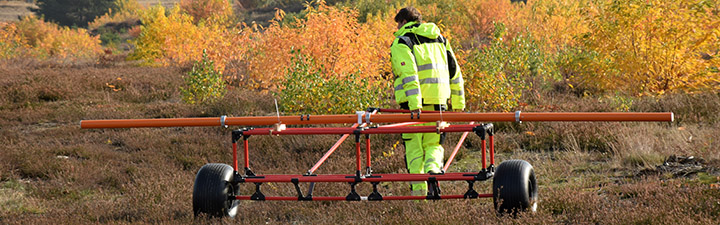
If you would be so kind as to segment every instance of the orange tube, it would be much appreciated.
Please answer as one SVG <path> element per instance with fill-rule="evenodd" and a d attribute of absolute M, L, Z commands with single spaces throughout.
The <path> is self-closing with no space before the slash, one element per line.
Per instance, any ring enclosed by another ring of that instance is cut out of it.
<path fill-rule="evenodd" d="M 299 116 L 287 116 L 275 117 L 271 116 L 251 117 L 228 117 L 194 118 L 154 119 L 130 119 L 108 120 L 83 120 L 80 124 L 83 129 L 102 128 L 124 128 L 147 127 L 181 127 L 204 126 L 267 126 L 279 123 L 290 125 L 349 123 L 365 122 L 380 123 L 426 122 L 441 121 L 441 116 L 437 113 L 426 113 L 411 118 L 409 114 L 374 114 L 369 121 L 365 121 L 365 117 L 352 114 L 334 115 L 314 115 L 307 117 Z M 653 112 L 649 113 L 615 112 L 566 112 L 562 113 L 550 112 L 522 112 L 518 111 L 513 113 L 447 113 L 442 115 L 442 121 L 451 122 L 467 122 L 472 121 L 495 122 L 570 121 L 644 121 L 669 122 L 674 120 L 673 112 Z"/>
<path fill-rule="evenodd" d="M 672 112 L 664 113 L 602 113 L 580 112 L 573 113 L 520 113 L 520 121 L 666 121 L 670 122 L 674 120 L 674 116 Z"/>

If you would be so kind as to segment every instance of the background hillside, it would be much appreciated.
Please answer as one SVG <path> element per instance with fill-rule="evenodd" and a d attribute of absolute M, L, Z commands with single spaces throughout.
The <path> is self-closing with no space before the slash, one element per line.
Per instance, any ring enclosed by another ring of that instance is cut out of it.
<path fill-rule="evenodd" d="M 20 20 L 20 17 L 31 14 L 32 12 L 26 8 L 31 7 L 36 8 L 37 6 L 35 5 L 33 0 L 2 0 L 0 3 L 0 22 L 4 22 L 15 21 Z M 180 2 L 177 0 L 138 0 L 137 2 L 145 6 L 156 5 L 154 4 L 161 3 L 165 7 L 172 7 L 174 3 Z"/>

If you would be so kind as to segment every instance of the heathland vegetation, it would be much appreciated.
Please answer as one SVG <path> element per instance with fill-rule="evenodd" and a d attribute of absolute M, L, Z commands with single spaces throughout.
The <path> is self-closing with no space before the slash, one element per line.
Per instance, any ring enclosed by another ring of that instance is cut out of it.
<path fill-rule="evenodd" d="M 368 203 L 244 202 L 239 217 L 225 222 L 256 223 L 490 223 L 637 223 L 644 224 L 689 223 L 716 224 L 720 219 L 720 115 L 720 4 L 716 1 L 694 0 L 667 1 L 649 0 L 533 0 L 513 2 L 506 0 L 378 0 L 302 2 L 297 0 L 269 1 L 183 0 L 173 7 L 158 5 L 146 7 L 133 0 L 116 0 L 112 9 L 83 26 L 69 27 L 45 21 L 47 17 L 29 16 L 15 22 L 0 22 L 0 223 L 78 223 L 193 222 L 191 199 L 193 176 L 203 164 L 213 162 L 230 163 L 229 130 L 218 128 L 131 129 L 79 130 L 78 121 L 88 119 L 274 115 L 276 98 L 284 115 L 350 113 L 370 106 L 393 107 L 390 83 L 393 78 L 388 60 L 395 24 L 392 19 L 397 9 L 412 4 L 421 10 L 426 21 L 439 24 L 457 53 L 465 79 L 469 111 L 598 111 L 675 112 L 675 123 L 498 123 L 497 139 L 498 159 L 522 158 L 534 165 L 540 184 L 539 212 L 514 218 L 496 217 L 490 200 Z M 311 137 L 253 137 L 252 155 L 256 172 L 267 174 L 303 173 L 336 139 L 335 135 Z M 405 172 L 403 148 L 398 135 L 376 136 L 373 166 L 381 173 Z M 451 171 L 474 171 L 478 169 L 479 139 L 469 138 Z M 344 145 L 318 173 L 348 173 L 353 162 L 352 146 Z M 346 195 L 347 185 L 319 186 L 316 195 Z M 400 195 L 409 193 L 405 183 L 383 184 L 382 193 Z M 291 185 L 268 185 L 268 194 L 295 195 Z M 442 184 L 444 193 L 462 193 L 465 183 Z M 269 21 L 252 20 L 271 11 Z M 476 188 L 489 191 L 489 182 Z M 369 192 L 369 185 L 359 187 L 364 194 Z"/>

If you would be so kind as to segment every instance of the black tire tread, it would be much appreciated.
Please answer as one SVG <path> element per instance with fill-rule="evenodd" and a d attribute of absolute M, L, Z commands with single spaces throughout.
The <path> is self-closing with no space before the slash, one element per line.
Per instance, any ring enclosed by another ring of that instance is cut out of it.
<path fill-rule="evenodd" d="M 535 210 L 532 206 L 537 200 L 537 181 L 536 183 L 533 167 L 529 163 L 523 160 L 508 160 L 501 163 L 496 170 L 493 179 L 493 199 L 494 205 L 498 213 L 510 213 L 514 214 L 520 211 Z"/>
<path fill-rule="evenodd" d="M 227 198 L 228 194 L 227 184 L 233 180 L 233 169 L 229 165 L 217 163 L 210 163 L 203 166 L 197 173 L 194 185 L 193 196 L 193 210 L 195 215 L 204 214 L 215 217 L 224 217 L 222 216 L 234 217 L 238 209 L 232 209 L 237 206 L 236 202 L 229 203 Z"/>

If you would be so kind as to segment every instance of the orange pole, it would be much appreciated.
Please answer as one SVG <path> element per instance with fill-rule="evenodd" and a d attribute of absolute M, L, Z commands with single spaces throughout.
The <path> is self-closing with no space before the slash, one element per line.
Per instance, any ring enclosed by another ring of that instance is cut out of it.
<path fill-rule="evenodd" d="M 366 117 L 359 117 L 353 114 L 333 115 L 314 115 L 304 118 L 300 115 L 275 117 L 271 116 L 249 117 L 228 117 L 194 118 L 154 119 L 130 119 L 108 120 L 81 120 L 81 128 L 89 129 L 94 128 L 123 128 L 146 127 L 179 127 L 202 126 L 266 126 L 280 123 L 288 125 L 299 125 L 367 122 L 380 123 L 425 122 L 441 121 L 441 116 L 437 113 L 422 113 L 419 118 L 415 117 L 411 118 L 409 114 L 381 114 L 373 115 L 369 121 L 364 121 Z M 513 113 L 449 113 L 442 115 L 442 120 L 448 122 L 467 122 L 471 121 L 502 122 L 563 121 L 655 121 L 659 122 L 666 121 L 673 121 L 674 116 L 672 112 L 655 112 L 643 113 L 621 112 L 566 112 L 562 113 L 552 112 L 522 112 L 518 111 Z"/>

